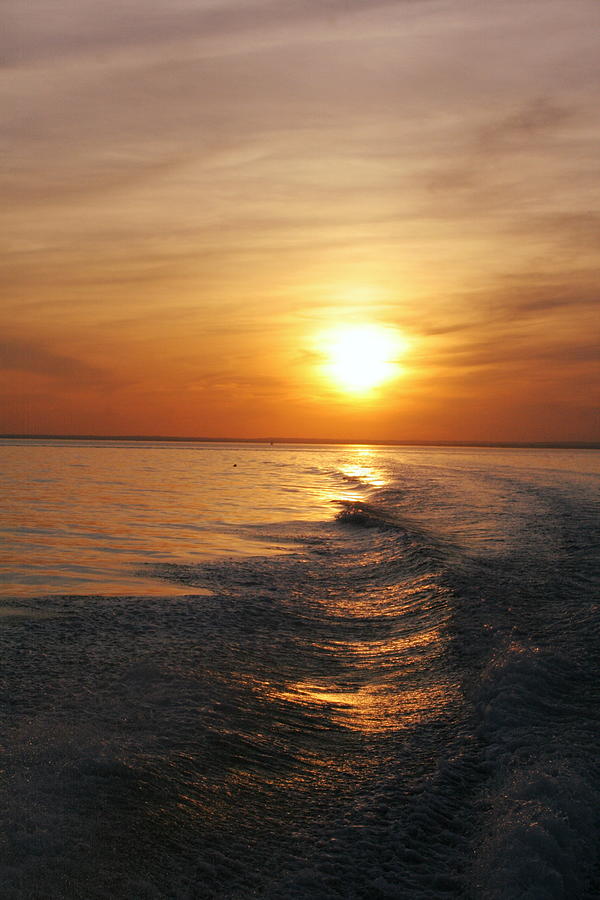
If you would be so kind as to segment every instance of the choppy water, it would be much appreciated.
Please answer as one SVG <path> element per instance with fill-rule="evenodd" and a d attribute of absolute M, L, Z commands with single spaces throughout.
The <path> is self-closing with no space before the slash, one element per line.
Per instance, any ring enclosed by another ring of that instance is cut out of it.
<path fill-rule="evenodd" d="M 1 626 L 3 777 L 0 895 L 17 898 L 482 898 L 594 898 L 600 893 L 598 844 L 600 799 L 599 454 L 593 452 L 342 448 L 8 445 L 0 448 L 3 472 L 13 491 L 4 530 L 8 550 Z M 29 528 L 22 510 L 33 503 Z"/>

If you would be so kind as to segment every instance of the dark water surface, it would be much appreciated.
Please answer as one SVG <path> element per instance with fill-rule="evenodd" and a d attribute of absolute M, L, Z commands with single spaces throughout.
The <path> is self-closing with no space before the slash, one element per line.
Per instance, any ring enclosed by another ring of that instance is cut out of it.
<path fill-rule="evenodd" d="M 600 454 L 594 452 L 394 448 L 32 444 L 5 441 L 0 448 L 5 485 L 1 695 L 3 769 L 0 896 L 10 898 L 282 898 L 593 898 L 599 895 L 600 726 L 599 519 Z"/>

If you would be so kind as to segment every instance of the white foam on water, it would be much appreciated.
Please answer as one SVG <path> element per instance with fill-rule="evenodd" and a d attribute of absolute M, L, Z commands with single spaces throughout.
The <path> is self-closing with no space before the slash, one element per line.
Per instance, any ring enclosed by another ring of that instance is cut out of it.
<path fill-rule="evenodd" d="M 366 461 L 346 450 L 336 466 L 331 452 L 321 459 L 327 485 L 340 484 L 323 505 L 328 517 L 255 522 L 252 528 L 257 555 L 194 559 L 148 558 L 146 575 L 178 589 L 162 596 L 59 595 L 4 602 L 1 631 L 3 768 L 0 873 L 3 898 L 153 898 L 437 898 L 591 900 L 598 887 L 599 738 L 598 689 L 597 509 L 589 480 L 536 468 L 461 454 L 385 450 Z M 260 544 L 285 548 L 277 555 L 261 555 Z M 310 458 L 312 485 L 320 477 L 318 459 Z"/>

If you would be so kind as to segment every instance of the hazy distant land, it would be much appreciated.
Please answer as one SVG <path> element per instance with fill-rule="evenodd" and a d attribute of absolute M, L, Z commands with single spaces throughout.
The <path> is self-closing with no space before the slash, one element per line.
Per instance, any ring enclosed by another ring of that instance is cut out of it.
<path fill-rule="evenodd" d="M 572 441 L 523 442 L 519 441 L 484 441 L 470 440 L 458 441 L 436 440 L 369 440 L 353 437 L 345 439 L 287 437 L 254 437 L 250 438 L 230 437 L 219 437 L 154 435 L 39 434 L 8 433 L 0 435 L 1 440 L 54 440 L 77 441 L 117 441 L 206 443 L 259 444 L 299 444 L 320 446 L 325 445 L 341 446 L 350 445 L 437 447 L 462 447 L 538 449 L 600 449 L 600 442 Z"/>

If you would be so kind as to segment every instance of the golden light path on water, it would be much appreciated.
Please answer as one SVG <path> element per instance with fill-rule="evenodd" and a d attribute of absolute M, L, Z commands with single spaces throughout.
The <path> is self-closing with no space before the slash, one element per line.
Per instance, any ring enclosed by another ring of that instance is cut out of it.
<path fill-rule="evenodd" d="M 329 663 L 300 678 L 251 679 L 251 690 L 266 703 L 282 711 L 282 717 L 307 717 L 323 737 L 321 752 L 312 741 L 294 748 L 301 767 L 296 775 L 287 770 L 279 778 L 271 776 L 271 787 L 283 783 L 300 792 L 309 789 L 317 794 L 341 789 L 341 779 L 364 777 L 380 764 L 378 753 L 357 755 L 357 746 L 423 725 L 443 718 L 451 704 L 461 701 L 459 685 L 443 674 L 442 660 L 447 648 L 443 617 L 438 614 L 439 596 L 444 592 L 432 571 L 374 586 L 369 578 L 362 584 L 360 572 L 350 591 L 335 590 L 319 596 L 318 589 L 308 590 L 308 605 L 301 617 L 319 624 L 306 651 Z M 369 447 L 355 447 L 339 471 L 347 486 L 322 498 L 341 507 L 350 524 L 360 517 L 360 509 L 368 510 L 371 492 L 385 487 L 389 480 L 384 467 L 378 465 L 378 453 Z M 337 560 L 342 584 L 351 570 L 359 573 L 355 557 Z M 251 771 L 236 770 L 236 781 L 249 779 L 257 786 Z M 376 549 L 365 568 L 377 562 Z M 360 544 L 364 531 L 360 530 L 353 533 Z M 335 733 L 341 742 L 336 750 L 332 741 Z M 405 615 L 411 624 L 399 625 Z"/>
<path fill-rule="evenodd" d="M 119 547 L 128 566 L 153 559 L 152 569 L 179 586 L 178 595 L 125 594 L 115 566 L 114 594 L 66 593 L 6 600 L 0 611 L 5 694 L 18 714 L 5 730 L 5 870 L 15 881 L 14 898 L 37 897 L 43 873 L 44 896 L 335 898 L 489 896 L 471 889 L 474 877 L 500 886 L 493 896 L 521 896 L 513 887 L 539 863 L 538 847 L 548 847 L 548 881 L 570 897 L 588 897 L 579 878 L 596 845 L 586 837 L 598 803 L 594 752 L 599 733 L 592 709 L 581 706 L 597 683 L 597 633 L 590 639 L 595 598 L 584 587 L 598 576 L 593 556 L 598 461 L 580 453 L 347 446 L 335 448 L 92 446 L 42 444 L 5 453 L 14 513 L 38 500 L 34 529 L 18 531 L 14 543 L 31 548 L 27 561 L 55 546 L 72 555 L 73 572 L 85 565 L 102 576 L 98 545 L 106 542 L 109 559 Z M 216 556 L 214 547 L 237 537 L 249 551 Z M 64 497 L 76 486 L 79 505 L 63 517 Z M 554 833 L 564 836 L 569 853 L 556 854 Z M 192 554 L 207 541 L 211 555 Z M 40 480 L 31 484 L 32 460 Z"/>
<path fill-rule="evenodd" d="M 412 687 L 399 692 L 394 685 L 385 679 L 386 659 L 391 670 L 401 659 L 404 666 L 419 666 L 438 657 L 443 646 L 439 629 L 413 636 L 382 641 L 337 642 L 328 647 L 341 657 L 352 658 L 357 679 L 348 683 L 341 679 L 319 679 L 294 683 L 279 693 L 281 697 L 291 703 L 320 705 L 337 725 L 365 734 L 411 727 L 436 718 L 452 698 L 448 684 L 436 683 Z M 360 672 L 368 678 L 376 665 L 383 675 L 380 682 L 360 684 Z"/>

